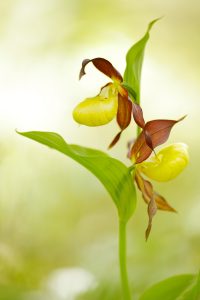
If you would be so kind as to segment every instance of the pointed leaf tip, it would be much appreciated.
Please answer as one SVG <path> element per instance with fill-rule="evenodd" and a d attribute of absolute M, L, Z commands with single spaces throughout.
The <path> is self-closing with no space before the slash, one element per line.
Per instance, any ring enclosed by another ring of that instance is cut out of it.
<path fill-rule="evenodd" d="M 164 17 L 165 16 L 160 16 L 162 17 L 159 17 L 153 20 L 149 23 L 147 31 L 149 32 L 151 30 L 155 23 L 156 23 Z"/>
<path fill-rule="evenodd" d="M 162 18 L 157 18 L 149 23 L 148 27 L 144 36 L 129 49 L 126 55 L 126 66 L 124 74 L 124 81 L 127 86 L 129 86 L 130 89 L 134 91 L 135 95 L 135 99 L 139 104 L 140 96 L 140 88 L 141 74 L 143 62 L 145 48 L 148 40 L 149 38 L 149 33 L 152 27 L 157 21 L 161 19 Z"/>

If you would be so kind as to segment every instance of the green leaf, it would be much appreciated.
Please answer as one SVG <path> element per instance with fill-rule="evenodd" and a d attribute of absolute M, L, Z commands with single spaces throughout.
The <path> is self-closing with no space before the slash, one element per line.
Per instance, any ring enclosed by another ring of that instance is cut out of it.
<path fill-rule="evenodd" d="M 161 300 L 159 299 L 166 300 L 200 300 L 200 276 L 199 276 L 188 274 L 184 275 L 180 275 L 171 277 L 154 285 L 145 291 L 143 295 L 141 296 L 139 300 Z"/>
<path fill-rule="evenodd" d="M 71 145 L 67 144 L 63 138 L 56 133 L 50 132 L 45 132 L 33 131 L 31 132 L 17 132 L 21 135 L 36 141 L 40 143 L 50 147 L 66 155 L 82 165 L 95 175 L 99 179 L 111 196 L 118 210 L 119 216 L 121 220 L 126 221 L 130 218 L 133 213 L 135 209 L 136 201 L 136 194 L 132 176 L 129 169 L 122 163 L 116 159 L 112 158 L 105 153 L 98 150 L 83 147 L 76 145 Z"/>
<path fill-rule="evenodd" d="M 141 73 L 143 61 L 145 47 L 150 35 L 149 34 L 150 31 L 152 27 L 160 18 L 158 18 L 150 22 L 148 26 L 147 31 L 141 40 L 140 40 L 129 49 L 126 56 L 126 68 L 124 74 L 124 86 L 128 86 L 129 90 L 133 90 L 135 94 L 135 99 L 139 104 L 140 98 L 140 87 Z"/>
<path fill-rule="evenodd" d="M 137 97 L 136 92 L 126 83 L 122 83 L 122 86 L 128 91 L 129 95 L 131 98 L 134 103 L 135 101 L 135 100 Z"/>

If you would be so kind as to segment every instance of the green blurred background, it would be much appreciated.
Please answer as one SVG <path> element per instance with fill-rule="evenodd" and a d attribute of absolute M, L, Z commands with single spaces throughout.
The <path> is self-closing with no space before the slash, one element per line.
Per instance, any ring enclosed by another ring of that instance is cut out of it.
<path fill-rule="evenodd" d="M 200 241 L 199 160 L 200 142 L 199 138 L 200 86 L 199 82 L 200 58 L 200 2 L 196 0 L 187 1 L 131 0 L 73 0 L 0 0 L 0 99 L 1 103 L 0 116 L 0 248 L 0 300 L 18 299 L 29 300 L 74 300 L 77 293 L 89 290 L 88 294 L 82 295 L 77 299 L 121 299 L 119 284 L 117 244 L 118 225 L 116 211 L 111 199 L 99 182 L 86 170 L 74 162 L 58 153 L 17 135 L 14 130 L 45 130 L 58 132 L 64 136 L 69 143 L 75 143 L 105 150 L 118 129 L 114 121 L 108 125 L 98 128 L 79 127 L 72 119 L 71 112 L 74 106 L 83 98 L 97 94 L 101 86 L 109 81 L 91 66 L 87 67 L 87 75 L 79 83 L 78 75 L 82 59 L 100 56 L 109 59 L 122 74 L 125 66 L 125 55 L 128 48 L 144 34 L 149 21 L 159 16 L 165 16 L 152 30 L 145 56 L 142 79 L 142 104 L 146 120 L 157 118 L 178 118 L 186 114 L 187 118 L 173 129 L 169 142 L 186 142 L 189 146 L 191 161 L 185 172 L 172 182 L 161 184 L 155 184 L 157 190 L 178 210 L 178 214 L 159 212 L 155 218 L 151 235 L 147 244 L 144 239 L 144 232 L 147 225 L 146 207 L 139 194 L 137 210 L 128 227 L 128 266 L 132 288 L 136 299 L 147 286 L 168 276 L 181 273 L 198 273 L 200 261 Z M 109 154 L 126 162 L 126 142 L 135 136 L 135 127 L 133 123 L 124 134 L 120 142 Z"/>

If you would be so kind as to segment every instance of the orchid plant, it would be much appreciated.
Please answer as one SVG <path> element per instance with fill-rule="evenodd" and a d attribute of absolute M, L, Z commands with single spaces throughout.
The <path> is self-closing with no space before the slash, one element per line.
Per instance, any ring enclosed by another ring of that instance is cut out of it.
<path fill-rule="evenodd" d="M 141 73 L 145 47 L 148 40 L 150 31 L 153 25 L 159 19 L 155 19 L 149 25 L 147 31 L 141 40 L 140 40 L 130 48 L 126 56 L 126 68 L 123 77 L 108 60 L 99 57 L 92 59 L 87 59 L 83 60 L 79 78 L 86 74 L 85 68 L 90 62 L 101 72 L 110 78 L 110 82 L 104 85 L 96 96 L 85 99 L 76 106 L 73 112 L 73 117 L 76 122 L 88 126 L 101 126 L 111 122 L 115 117 L 120 129 L 108 147 L 111 148 L 119 142 L 122 133 L 131 123 L 132 117 L 137 126 L 136 134 L 133 134 L 133 141 L 128 143 L 128 151 L 127 155 L 130 160 L 130 165 L 126 166 L 120 161 L 98 150 L 67 144 L 65 140 L 58 134 L 51 132 L 41 132 L 37 131 L 27 132 L 18 132 L 23 136 L 27 137 L 52 148 L 70 157 L 85 167 L 90 171 L 100 180 L 111 196 L 118 210 L 119 224 L 119 260 L 122 288 L 123 300 L 129 300 L 132 298 L 129 286 L 126 261 L 126 226 L 128 221 L 135 211 L 136 201 L 136 185 L 142 194 L 142 196 L 147 205 L 148 219 L 148 224 L 145 234 L 148 239 L 152 226 L 153 218 L 158 210 L 174 212 L 176 211 L 166 200 L 166 199 L 155 191 L 152 184 L 148 179 L 150 179 L 161 182 L 171 180 L 180 174 L 187 165 L 189 160 L 188 155 L 187 145 L 183 143 L 176 143 L 165 147 L 158 152 L 156 151 L 156 147 L 166 142 L 174 125 L 182 121 L 184 117 L 177 120 L 158 119 L 145 122 L 140 101 L 140 87 Z M 149 297 L 147 292 L 147 297 L 143 295 L 141 299 L 159 299 Z"/>

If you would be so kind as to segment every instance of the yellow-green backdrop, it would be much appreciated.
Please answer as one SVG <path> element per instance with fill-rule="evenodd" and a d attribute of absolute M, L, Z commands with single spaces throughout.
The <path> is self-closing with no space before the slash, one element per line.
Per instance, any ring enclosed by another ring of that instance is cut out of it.
<path fill-rule="evenodd" d="M 151 235 L 147 244 L 144 239 L 144 233 L 147 223 L 146 207 L 138 193 L 137 211 L 128 226 L 128 267 L 135 298 L 149 285 L 173 274 L 198 272 L 200 260 L 200 193 L 199 174 L 200 132 L 199 128 L 200 98 L 200 2 L 196 0 L 187 1 L 129 0 L 1 0 L 0 5 L 0 299 L 74 299 L 63 292 L 65 298 L 61 297 L 54 281 L 61 282 L 59 272 L 63 271 L 64 286 L 69 285 L 67 278 L 67 270 L 86 271 L 93 277 L 93 287 L 106 285 L 102 299 L 117 299 L 117 295 L 112 294 L 118 287 L 117 232 L 118 228 L 116 211 L 110 197 L 98 181 L 86 170 L 66 157 L 20 136 L 14 130 L 45 130 L 60 132 L 69 143 L 75 143 L 105 150 L 118 129 L 115 121 L 100 128 L 89 128 L 77 125 L 72 118 L 71 111 L 78 102 L 86 97 L 95 95 L 107 79 L 90 65 L 87 69 L 87 75 L 79 83 L 78 75 L 82 59 L 100 56 L 109 59 L 122 73 L 125 66 L 125 54 L 129 47 L 143 35 L 149 22 L 156 17 L 165 16 L 151 31 L 151 37 L 146 49 L 142 78 L 142 93 L 141 100 L 146 120 L 157 118 L 165 118 L 176 119 L 186 114 L 187 118 L 173 129 L 169 142 L 184 142 L 189 145 L 190 165 L 175 181 L 163 184 L 155 184 L 156 187 L 177 210 L 178 214 L 159 212 L 155 218 Z M 126 141 L 134 137 L 135 127 L 133 123 L 124 134 L 120 142 L 109 154 L 126 162 Z M 98 298 L 98 289 L 92 299 Z"/>

